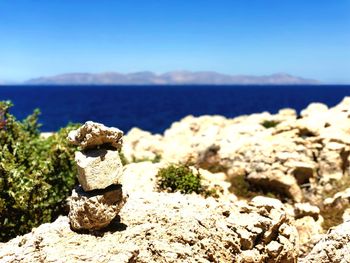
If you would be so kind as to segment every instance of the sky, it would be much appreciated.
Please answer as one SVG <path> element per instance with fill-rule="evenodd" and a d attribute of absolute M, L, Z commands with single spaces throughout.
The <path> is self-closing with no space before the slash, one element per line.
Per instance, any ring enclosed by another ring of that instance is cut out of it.
<path fill-rule="evenodd" d="M 230 74 L 265 75 L 283 72 L 299 76 L 316 79 L 326 83 L 350 83 L 350 0 L 169 0 L 128 1 L 114 0 L 0 0 L 0 80 L 18 82 L 41 76 L 48 76 L 71 72 L 88 72 L 93 73 L 114 71 L 125 73 L 140 71 L 150 71 L 161 73 L 174 70 L 213 71 Z"/>

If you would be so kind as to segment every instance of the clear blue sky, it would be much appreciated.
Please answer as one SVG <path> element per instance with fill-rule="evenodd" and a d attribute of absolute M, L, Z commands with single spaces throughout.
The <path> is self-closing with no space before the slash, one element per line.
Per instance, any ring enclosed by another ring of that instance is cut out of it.
<path fill-rule="evenodd" d="M 332 83 L 350 83 L 350 0 L 196 0 L 156 0 L 152 1 L 112 0 L 0 0 L 0 80 L 19 81 L 34 77 L 52 75 L 69 72 L 95 72 L 118 71 L 122 73 L 148 70 L 160 73 L 172 70 L 212 70 L 224 73 L 261 75 L 282 72 L 313 78 Z"/>

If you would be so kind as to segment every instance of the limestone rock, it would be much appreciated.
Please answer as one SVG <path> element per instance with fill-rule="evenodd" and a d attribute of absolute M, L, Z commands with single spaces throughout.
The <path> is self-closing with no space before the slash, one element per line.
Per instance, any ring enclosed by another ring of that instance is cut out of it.
<path fill-rule="evenodd" d="M 113 185 L 103 190 L 99 190 L 91 192 L 86 192 L 79 186 L 74 189 L 70 198 L 69 201 L 70 210 L 68 215 L 71 227 L 75 230 L 98 230 L 104 228 L 109 225 L 112 220 L 116 217 L 126 201 L 126 197 L 123 194 L 121 185 Z"/>
<path fill-rule="evenodd" d="M 124 166 L 124 170 L 121 177 L 121 184 L 123 185 L 123 189 L 127 192 L 131 194 L 135 192 L 152 192 L 156 191 L 156 176 L 161 166 L 159 163 L 153 163 L 148 161 L 146 162 L 131 163 Z"/>
<path fill-rule="evenodd" d="M 301 218 L 306 216 L 310 216 L 314 218 L 316 220 L 318 220 L 320 212 L 320 209 L 316 206 L 314 206 L 308 203 L 295 203 L 294 206 L 295 218 Z"/>
<path fill-rule="evenodd" d="M 300 262 L 305 263 L 327 263 L 336 262 L 343 263 L 350 262 L 350 222 L 346 222 L 336 227 L 331 229 L 330 229 L 326 235 L 316 244 L 312 250 L 304 259 L 300 260 Z"/>
<path fill-rule="evenodd" d="M 318 241 L 322 238 L 323 230 L 322 226 L 323 220 L 320 218 L 317 220 L 310 216 L 304 216 L 304 217 L 297 219 L 294 224 L 297 229 L 299 234 L 300 256 L 301 257 L 303 257 L 307 255 Z"/>
<path fill-rule="evenodd" d="M 278 262 L 285 263 L 297 261 L 298 253 L 298 236 L 295 228 L 282 209 L 267 207 L 257 207 L 253 204 L 242 203 L 222 202 L 209 198 L 205 199 L 196 195 L 187 195 L 163 193 L 139 193 L 132 194 L 120 213 L 123 222 L 114 224 L 114 230 L 107 232 L 102 236 L 96 236 L 89 234 L 79 234 L 71 231 L 67 217 L 61 217 L 53 223 L 42 225 L 27 235 L 17 237 L 9 242 L 0 246 L 0 262 L 35 262 L 39 260 L 50 262 L 259 262 Z"/>
<path fill-rule="evenodd" d="M 124 136 L 123 143 L 123 149 L 122 151 L 127 160 L 131 162 L 135 160 L 140 161 L 140 160 L 151 161 L 163 155 L 162 136 L 158 134 L 154 134 L 154 135 L 149 132 L 144 131 L 138 128 L 133 128 Z"/>
<path fill-rule="evenodd" d="M 283 204 L 280 200 L 273 198 L 271 198 L 263 196 L 255 196 L 251 201 L 255 206 L 260 207 L 266 207 L 270 209 L 274 208 L 277 209 L 283 209 Z"/>
<path fill-rule="evenodd" d="M 113 184 L 118 184 L 123 171 L 123 167 L 119 156 L 119 152 L 115 150 L 109 150 L 101 148 L 99 149 L 86 150 L 81 152 L 80 151 L 75 153 L 75 160 L 77 165 L 78 171 L 77 175 L 79 182 L 85 191 L 89 191 L 99 189 L 103 189 Z"/>
<path fill-rule="evenodd" d="M 272 170 L 264 173 L 260 172 L 255 172 L 251 173 L 247 176 L 247 180 L 254 185 L 258 186 L 267 190 L 269 189 L 275 192 L 278 192 L 285 195 L 290 198 L 296 201 L 301 201 L 303 197 L 301 190 L 297 184 L 296 180 L 293 176 L 286 174 L 279 170 Z"/>
<path fill-rule="evenodd" d="M 318 159 L 319 165 L 319 170 L 321 177 L 320 183 L 325 184 L 333 180 L 339 181 L 344 175 L 349 175 L 349 165 L 350 147 L 342 143 L 336 142 L 325 141 L 324 146 L 320 152 Z"/>
<path fill-rule="evenodd" d="M 306 109 L 302 110 L 300 114 L 302 117 L 319 116 L 327 112 L 328 110 L 328 106 L 322 103 L 312 103 L 308 105 Z"/>
<path fill-rule="evenodd" d="M 331 208 L 339 210 L 343 210 L 349 206 L 350 202 L 350 188 L 348 188 L 343 191 L 338 192 L 332 197 L 330 197 L 324 200 L 324 206 L 327 208 Z"/>
<path fill-rule="evenodd" d="M 68 134 L 68 141 L 73 144 L 81 147 L 82 149 L 95 148 L 98 146 L 106 144 L 119 150 L 121 148 L 123 132 L 117 128 L 111 127 L 107 127 L 102 124 L 89 121 L 82 126 L 76 130 L 72 131 Z"/>

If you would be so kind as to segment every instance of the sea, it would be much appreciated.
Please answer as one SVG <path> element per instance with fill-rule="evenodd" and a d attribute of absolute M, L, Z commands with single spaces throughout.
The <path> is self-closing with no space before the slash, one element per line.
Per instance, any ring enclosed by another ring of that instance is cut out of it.
<path fill-rule="evenodd" d="M 90 120 L 119 128 L 125 132 L 129 131 L 134 126 L 155 133 L 162 133 L 174 122 L 188 115 L 198 116 L 203 115 L 220 115 L 230 118 L 242 115 L 263 112 L 277 113 L 280 108 L 293 108 L 299 112 L 312 102 L 321 102 L 333 107 L 346 96 L 350 96 L 350 85 L 320 85 L 314 86 L 308 85 L 268 86 L 264 85 L 258 86 L 205 86 L 197 85 L 175 86 L 95 86 L 0 86 L 0 100 L 10 100 L 15 104 L 11 111 L 18 119 L 22 119 L 39 107 L 41 114 L 39 121 L 42 125 L 41 129 L 43 132 L 50 131 L 55 131 L 69 123 L 83 123 Z"/>

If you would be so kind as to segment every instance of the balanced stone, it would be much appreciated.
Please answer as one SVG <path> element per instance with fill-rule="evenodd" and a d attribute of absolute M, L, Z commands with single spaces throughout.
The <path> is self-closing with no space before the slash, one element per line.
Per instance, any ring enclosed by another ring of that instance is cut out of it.
<path fill-rule="evenodd" d="M 82 187 L 85 191 L 89 191 L 99 189 L 103 189 L 113 184 L 118 184 L 122 175 L 123 170 L 123 166 L 120 159 L 118 151 L 101 148 L 99 149 L 87 150 L 75 153 L 75 160 L 77 164 L 78 172 L 77 176 L 78 180 Z"/>
<path fill-rule="evenodd" d="M 103 190 L 97 190 L 90 192 L 84 192 L 80 185 L 74 189 L 70 198 L 69 203 L 70 209 L 68 217 L 69 217 L 71 228 L 74 230 L 98 230 L 107 227 L 118 214 L 126 201 L 126 196 L 123 196 L 121 185 L 113 185 Z"/>
<path fill-rule="evenodd" d="M 122 140 L 123 132 L 117 128 L 111 127 L 107 127 L 102 124 L 89 121 L 82 126 L 76 130 L 71 131 L 68 135 L 69 142 L 75 145 L 79 146 L 83 149 L 87 149 L 96 148 L 102 145 L 108 145 L 114 148 L 119 150 L 122 145 Z"/>

